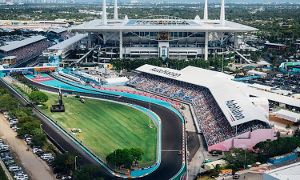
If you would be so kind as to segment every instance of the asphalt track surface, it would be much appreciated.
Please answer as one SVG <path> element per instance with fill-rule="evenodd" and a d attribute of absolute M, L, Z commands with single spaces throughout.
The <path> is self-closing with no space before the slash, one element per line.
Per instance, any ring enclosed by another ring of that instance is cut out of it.
<path fill-rule="evenodd" d="M 162 142 L 161 163 L 158 169 L 152 173 L 140 179 L 151 180 L 166 180 L 171 178 L 179 172 L 182 166 L 183 160 L 183 154 L 179 156 L 178 152 L 183 149 L 183 125 L 180 119 L 177 114 L 170 110 L 164 107 L 154 104 L 150 103 L 151 109 L 154 112 L 159 116 L 161 120 L 162 130 Z M 54 125 L 50 121 L 47 117 L 42 114 L 37 108 L 33 108 L 33 110 L 37 116 L 41 119 L 43 129 L 47 134 L 50 139 L 57 145 L 60 150 L 65 151 L 71 152 L 78 155 L 78 161 L 80 165 L 85 164 L 91 164 L 96 165 L 100 167 L 99 169 L 101 173 L 98 175 L 107 179 L 118 179 L 113 176 L 78 145 Z M 102 99 L 108 99 L 113 100 L 119 102 L 124 102 L 141 106 L 149 109 L 149 103 L 142 101 L 128 98 L 124 97 L 118 97 L 104 94 L 100 95 L 81 93 L 75 93 L 82 96 L 84 96 Z M 59 92 L 56 88 L 45 86 L 31 81 L 27 81 L 37 87 L 41 89 L 54 92 Z M 63 93 L 73 93 L 75 92 L 70 91 L 62 90 Z M 29 102 L 24 102 L 24 100 L 20 97 L 17 97 L 25 104 Z"/>

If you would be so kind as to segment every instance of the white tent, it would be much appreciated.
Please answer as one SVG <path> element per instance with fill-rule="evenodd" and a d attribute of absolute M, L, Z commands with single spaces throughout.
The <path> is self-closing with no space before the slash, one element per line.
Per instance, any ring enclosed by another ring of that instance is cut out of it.
<path fill-rule="evenodd" d="M 285 119 L 292 122 L 296 122 L 300 121 L 300 114 L 298 113 L 297 113 L 283 109 L 280 110 L 276 112 L 274 112 L 275 116 L 279 118 Z"/>
<path fill-rule="evenodd" d="M 118 77 L 114 78 L 108 78 L 104 80 L 106 84 L 124 84 L 128 82 L 130 80 L 126 77 Z"/>

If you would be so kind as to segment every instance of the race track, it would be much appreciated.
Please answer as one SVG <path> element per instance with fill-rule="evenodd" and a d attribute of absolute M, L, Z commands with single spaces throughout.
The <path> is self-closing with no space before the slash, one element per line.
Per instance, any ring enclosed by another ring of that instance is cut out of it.
<path fill-rule="evenodd" d="M 183 125 L 180 118 L 176 113 L 162 106 L 152 103 L 150 103 L 151 111 L 155 112 L 159 116 L 161 120 L 162 128 L 162 148 L 161 163 L 158 169 L 149 175 L 140 179 L 154 180 L 153 179 L 161 180 L 165 180 L 170 179 L 178 173 L 182 167 L 184 158 L 183 159 L 184 154 L 179 155 L 178 152 L 182 150 L 183 146 Z M 99 166 L 101 170 L 101 174 L 98 175 L 107 179 L 117 179 L 115 176 L 114 178 L 110 172 L 98 163 L 95 159 L 84 150 L 68 136 L 60 130 L 52 123 L 50 119 L 42 114 L 39 110 L 34 108 L 34 111 L 41 120 L 43 125 L 43 128 L 47 134 L 55 143 L 57 145 L 64 151 L 68 151 L 79 155 L 78 162 L 81 164 L 93 164 Z M 106 94 L 93 94 L 81 93 L 75 92 L 82 96 L 97 98 L 102 99 L 107 99 L 119 102 L 123 102 L 138 105 L 149 109 L 149 103 L 142 101 L 125 97 L 118 97 Z M 43 85 L 28 80 L 28 82 L 37 87 L 44 90 L 53 92 L 57 92 L 59 91 L 55 88 Z M 61 90 L 65 93 L 76 93 L 71 91 L 67 90 Z"/>

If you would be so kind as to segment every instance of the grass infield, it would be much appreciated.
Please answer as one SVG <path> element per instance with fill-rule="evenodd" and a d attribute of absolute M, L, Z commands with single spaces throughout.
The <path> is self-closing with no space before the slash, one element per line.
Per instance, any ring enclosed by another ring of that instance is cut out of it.
<path fill-rule="evenodd" d="M 67 111 L 63 113 L 51 113 L 50 110 L 51 105 L 55 103 L 59 95 L 47 94 L 49 98 L 47 104 L 49 108 L 42 111 L 50 117 L 66 130 L 70 133 L 73 128 L 79 129 L 83 132 L 74 134 L 77 139 L 96 155 L 104 161 L 107 155 L 117 149 L 130 148 L 140 148 L 143 150 L 144 154 L 140 163 L 141 166 L 147 166 L 152 164 L 156 161 L 157 128 L 152 121 L 146 114 L 128 106 L 111 102 L 92 99 L 85 99 L 86 103 L 81 103 L 78 98 L 72 97 L 62 97 Z"/>

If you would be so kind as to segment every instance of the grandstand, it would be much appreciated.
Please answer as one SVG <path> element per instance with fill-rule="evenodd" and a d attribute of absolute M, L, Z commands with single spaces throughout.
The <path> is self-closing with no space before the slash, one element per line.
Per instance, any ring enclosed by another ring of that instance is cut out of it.
<path fill-rule="evenodd" d="M 61 42 L 55 45 L 48 48 L 46 52 L 44 52 L 44 55 L 51 56 L 55 55 L 60 56 L 61 56 L 62 60 L 63 60 L 69 56 L 70 55 L 70 51 L 76 49 L 76 47 L 80 46 L 82 40 L 87 37 L 87 34 L 77 34 L 72 37 Z"/>
<path fill-rule="evenodd" d="M 68 39 L 68 38 L 70 34 L 67 30 L 66 28 L 58 28 L 54 29 L 50 29 L 49 28 L 47 37 L 49 38 L 49 36 L 53 38 L 53 37 L 58 38 L 60 39 L 58 40 L 64 40 Z"/>
<path fill-rule="evenodd" d="M 49 42 L 47 41 L 46 37 L 39 35 L 35 36 L 32 36 L 23 40 L 19 41 L 15 41 L 9 42 L 5 45 L 0 47 L 0 57 L 15 56 L 16 58 L 16 63 L 13 65 L 16 66 L 25 62 L 29 60 L 37 57 L 42 54 L 43 51 L 49 46 Z"/>
<path fill-rule="evenodd" d="M 207 144 L 209 151 L 214 150 L 228 151 L 232 147 L 241 148 L 246 147 L 250 149 L 259 142 L 269 139 L 273 140 L 275 138 L 273 129 L 270 126 L 268 118 L 268 105 L 266 100 L 266 104 L 258 103 L 257 98 L 251 98 L 245 93 L 232 81 L 233 77 L 222 73 L 217 72 L 194 67 L 188 67 L 180 71 L 166 68 L 157 67 L 149 65 L 145 65 L 135 70 L 138 73 L 129 81 L 128 85 L 132 86 L 138 89 L 156 94 L 173 99 L 179 100 L 192 106 L 195 113 L 194 121 L 200 134 L 202 133 Z"/>

